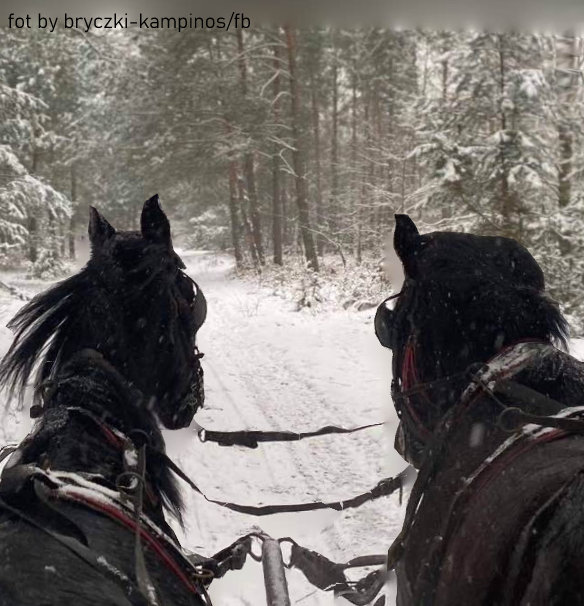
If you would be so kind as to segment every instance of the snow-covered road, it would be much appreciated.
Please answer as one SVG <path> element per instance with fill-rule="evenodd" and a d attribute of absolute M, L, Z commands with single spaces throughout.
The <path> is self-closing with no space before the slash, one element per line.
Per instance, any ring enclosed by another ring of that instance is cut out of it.
<path fill-rule="evenodd" d="M 166 434 L 169 454 L 196 482 L 209 497 L 248 504 L 289 503 L 347 498 L 371 489 L 381 478 L 398 473 L 405 465 L 392 449 L 396 420 L 389 397 L 390 356 L 377 342 L 372 328 L 373 312 L 344 311 L 316 314 L 309 311 L 295 312 L 289 304 L 258 286 L 233 278 L 231 263 L 226 257 L 197 253 L 182 253 L 190 275 L 199 283 L 208 300 L 209 314 L 199 336 L 200 350 L 205 352 L 204 365 L 207 397 L 205 409 L 197 414 L 196 422 L 211 430 L 259 429 L 304 431 L 331 424 L 350 427 L 388 419 L 387 425 L 352 434 L 318 437 L 294 443 L 260 445 L 258 449 L 227 448 L 199 441 L 194 427 Z M 404 507 L 399 505 L 397 494 L 352 510 L 280 515 L 255 518 L 221 508 L 185 489 L 186 529 L 179 534 L 186 548 L 210 555 L 258 526 L 274 537 L 288 536 L 340 563 L 358 555 L 384 553 L 400 528 Z M 213 583 L 212 597 L 218 606 L 245 605 L 260 606 L 265 603 L 261 566 L 250 560 L 242 571 L 228 573 L 226 579 Z M 316 606 L 334 603 L 332 595 L 313 589 L 299 572 L 292 569 L 287 575 L 293 605 Z M 4 439 L 20 438 L 28 426 L 27 413 L 10 414 L 3 426 Z M 0 299 L 0 324 L 4 325 L 21 303 Z M 0 344 L 2 354 L 8 345 L 8 333 L 3 331 Z M 387 605 L 393 603 L 389 590 Z"/>
<path fill-rule="evenodd" d="M 258 287 L 233 278 L 231 263 L 223 258 L 196 254 L 184 256 L 190 275 L 198 281 L 209 302 L 208 320 L 200 332 L 200 347 L 204 354 L 208 405 L 195 419 L 208 429 L 284 429 L 304 431 L 332 424 L 350 427 L 388 419 L 388 425 L 353 434 L 319 437 L 294 443 L 260 445 L 258 449 L 227 448 L 199 442 L 191 429 L 167 434 L 169 450 L 211 497 L 249 504 L 303 502 L 313 500 L 331 500 L 356 495 L 374 486 L 380 478 L 395 474 L 405 466 L 391 448 L 396 419 L 389 400 L 390 356 L 376 341 L 372 326 L 373 311 L 314 314 L 309 311 L 295 312 L 290 304 Z M 211 553 L 258 525 L 274 537 L 288 536 L 334 560 L 345 561 L 360 554 L 384 553 L 401 525 L 402 511 L 395 496 L 340 513 L 331 511 L 253 518 L 219 508 L 190 493 L 187 497 L 189 516 L 184 541 L 188 547 Z M 250 562 L 241 573 L 231 573 L 225 581 L 216 583 L 213 594 L 218 604 L 263 604 L 263 584 L 259 565 Z M 332 595 L 313 590 L 300 573 L 292 570 L 288 576 L 293 603 L 311 605 L 332 604 Z"/>

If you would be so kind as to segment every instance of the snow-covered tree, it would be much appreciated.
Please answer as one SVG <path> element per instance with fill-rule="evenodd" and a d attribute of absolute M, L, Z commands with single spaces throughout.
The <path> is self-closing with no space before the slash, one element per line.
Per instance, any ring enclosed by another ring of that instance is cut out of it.
<path fill-rule="evenodd" d="M 0 114 L 3 118 L 0 128 L 0 208 L 2 225 L 0 231 L 0 245 L 3 262 L 13 261 L 24 256 L 34 263 L 43 251 L 48 250 L 53 258 L 59 258 L 63 249 L 63 228 L 71 214 L 71 205 L 69 199 L 51 185 L 51 172 L 42 170 L 40 157 L 48 152 L 59 138 L 49 125 L 50 102 L 58 95 L 54 78 L 61 68 L 58 64 L 47 64 L 47 47 L 55 41 L 48 35 L 35 33 L 28 36 L 21 32 L 4 32 L 0 48 Z"/>

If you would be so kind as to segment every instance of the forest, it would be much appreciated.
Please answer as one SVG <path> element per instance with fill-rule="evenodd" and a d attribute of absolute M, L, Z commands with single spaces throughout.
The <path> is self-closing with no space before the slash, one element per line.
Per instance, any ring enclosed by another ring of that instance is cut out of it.
<path fill-rule="evenodd" d="M 53 32 L 3 29 L 0 44 L 0 260 L 3 267 L 26 266 L 33 277 L 58 277 L 75 253 L 75 236 L 85 231 L 88 204 L 96 206 L 115 224 L 134 230 L 143 200 L 158 192 L 172 221 L 176 240 L 191 248 L 229 251 L 239 266 L 259 272 L 300 261 L 309 275 L 321 275 L 333 258 L 343 271 L 358 273 L 378 265 L 396 213 L 407 213 L 427 231 L 452 229 L 516 238 L 529 248 L 544 268 L 549 291 L 579 330 L 584 309 L 581 294 L 584 271 L 584 183 L 582 41 L 575 33 L 492 31 L 314 27 L 300 29 L 282 25 L 224 32 L 216 30 L 90 31 L 57 29 Z"/>

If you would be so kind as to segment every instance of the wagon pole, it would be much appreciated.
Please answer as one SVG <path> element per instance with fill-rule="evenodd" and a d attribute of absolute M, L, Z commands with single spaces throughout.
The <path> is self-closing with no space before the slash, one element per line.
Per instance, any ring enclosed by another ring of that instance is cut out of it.
<path fill-rule="evenodd" d="M 261 554 L 255 554 L 250 545 L 248 555 L 256 561 L 262 563 L 267 606 L 291 606 L 286 577 L 285 572 L 286 565 L 284 563 L 279 540 L 273 538 L 259 528 L 248 536 L 256 538 L 262 545 Z"/>
<path fill-rule="evenodd" d="M 341 596 L 357 606 L 366 606 L 379 594 L 387 579 L 387 558 L 386 554 L 361 556 L 344 563 L 335 563 L 319 553 L 303 547 L 290 537 L 275 539 L 259 528 L 246 537 L 257 539 L 262 545 L 260 554 L 254 553 L 251 542 L 248 546 L 246 554 L 256 561 L 262 563 L 267 606 L 291 606 L 286 577 L 286 569 L 295 568 L 302 572 L 308 582 L 321 591 L 332 591 L 335 596 Z M 369 567 L 380 566 L 358 581 L 349 581 L 345 575 L 345 571 L 351 568 Z M 291 548 L 287 563 L 284 561 L 281 545 L 287 542 Z"/>
<path fill-rule="evenodd" d="M 291 606 L 282 554 L 279 541 L 264 534 L 262 546 L 262 562 L 267 606 Z"/>

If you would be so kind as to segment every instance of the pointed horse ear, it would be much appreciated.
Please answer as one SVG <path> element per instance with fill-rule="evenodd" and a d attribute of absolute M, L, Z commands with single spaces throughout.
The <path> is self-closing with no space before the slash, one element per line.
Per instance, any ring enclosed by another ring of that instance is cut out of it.
<path fill-rule="evenodd" d="M 141 216 L 141 230 L 142 234 L 145 239 L 155 243 L 171 246 L 170 224 L 160 205 L 158 193 L 145 202 Z"/>
<path fill-rule="evenodd" d="M 90 215 L 88 229 L 89 238 L 92 250 L 95 250 L 99 248 L 108 240 L 116 234 L 115 230 L 103 216 L 92 206 L 90 206 Z"/>
<path fill-rule="evenodd" d="M 394 248 L 401 261 L 405 263 L 411 253 L 414 251 L 416 239 L 420 236 L 417 227 L 409 216 L 404 214 L 396 214 L 395 217 L 396 225 L 394 235 Z"/>

